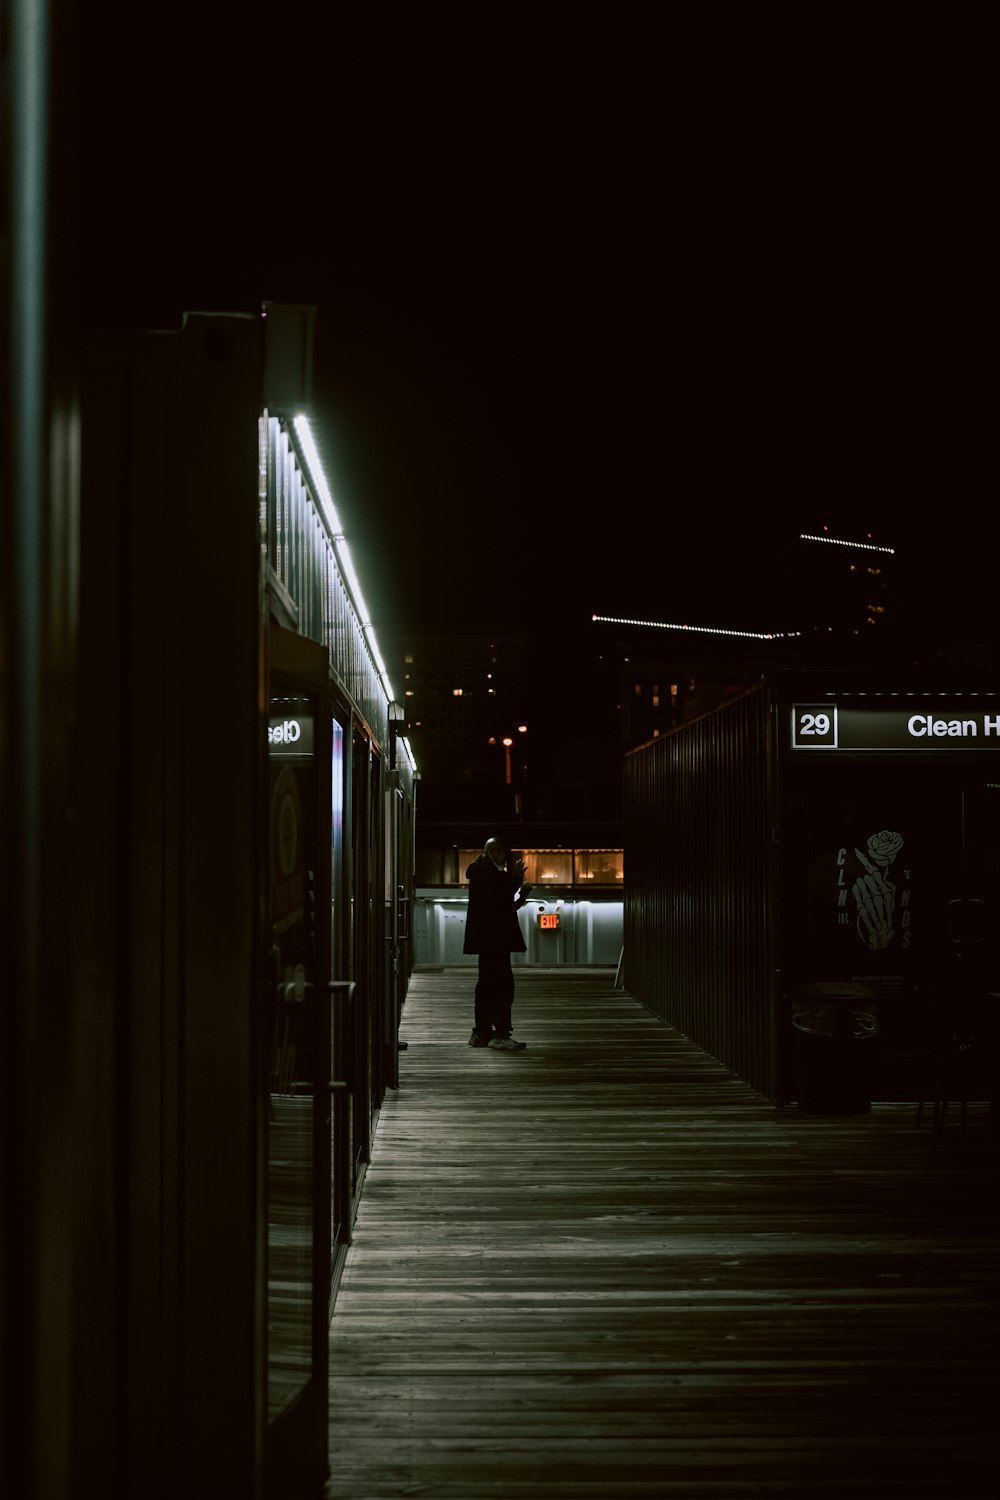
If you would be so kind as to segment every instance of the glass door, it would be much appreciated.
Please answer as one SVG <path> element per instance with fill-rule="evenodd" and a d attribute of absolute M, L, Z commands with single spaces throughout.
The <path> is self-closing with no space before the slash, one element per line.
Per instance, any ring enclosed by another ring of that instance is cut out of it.
<path fill-rule="evenodd" d="M 334 1083 L 330 1098 L 331 1221 L 330 1226 L 331 1260 L 330 1311 L 351 1234 L 351 1197 L 350 1108 L 353 1059 L 354 982 L 349 979 L 350 932 L 349 877 L 347 866 L 346 811 L 347 767 L 345 727 L 338 717 L 331 719 L 330 923 L 330 1001 L 332 1076 Z M 342 718 L 349 724 L 349 713 Z"/>
<path fill-rule="evenodd" d="M 998 894 L 1000 890 L 1000 791 L 996 767 L 987 765 L 954 777 L 944 798 L 939 837 L 928 851 L 927 866 L 926 939 L 920 951 L 922 979 L 957 998 L 996 990 L 1000 984 L 998 968 Z"/>
<path fill-rule="evenodd" d="M 352 746 L 351 773 L 351 802 L 352 977 L 356 982 L 350 1041 L 351 1059 L 350 1155 L 352 1212 L 358 1195 L 368 1157 L 371 1086 L 371 1036 L 372 978 L 370 960 L 372 895 L 371 890 L 371 749 L 366 735 L 355 725 Z"/>
<path fill-rule="evenodd" d="M 320 855 L 320 832 L 329 822 L 330 779 L 319 768 L 329 764 L 329 721 L 319 712 L 320 697 L 273 678 L 268 730 L 268 875 L 266 883 L 267 1000 L 266 1201 L 266 1400 L 265 1493 L 275 1500 L 310 1493 L 324 1482 L 327 1470 L 327 1337 L 330 1246 L 330 1123 L 329 861 Z"/>

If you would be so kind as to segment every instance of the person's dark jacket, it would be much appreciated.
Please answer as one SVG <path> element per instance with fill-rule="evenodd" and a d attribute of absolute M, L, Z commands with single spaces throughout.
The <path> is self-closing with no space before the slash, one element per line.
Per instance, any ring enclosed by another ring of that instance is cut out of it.
<path fill-rule="evenodd" d="M 467 867 L 466 875 L 470 888 L 463 951 L 468 954 L 526 952 L 526 946 L 516 914 L 527 898 L 523 891 L 519 896 L 516 876 L 498 868 L 486 854 L 480 856 Z"/>

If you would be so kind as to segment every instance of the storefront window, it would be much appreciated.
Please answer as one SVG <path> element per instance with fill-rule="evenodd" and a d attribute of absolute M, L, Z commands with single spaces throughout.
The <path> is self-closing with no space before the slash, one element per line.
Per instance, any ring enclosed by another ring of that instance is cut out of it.
<path fill-rule="evenodd" d="M 624 880 L 623 849 L 592 849 L 576 850 L 558 848 L 554 849 L 526 849 L 518 851 L 525 862 L 527 881 L 533 886 L 621 886 Z M 465 884 L 467 867 L 482 853 L 482 849 L 459 849 L 457 853 L 457 873 L 449 875 L 450 860 L 444 860 L 443 883 Z"/>
<path fill-rule="evenodd" d="M 571 885 L 573 876 L 573 860 L 572 851 L 568 849 L 534 849 L 523 851 L 527 880 L 531 885 Z"/>
<path fill-rule="evenodd" d="M 575 851 L 574 857 L 575 871 L 575 883 L 601 885 L 622 884 L 624 879 L 623 860 L 623 849 L 585 849 Z"/>

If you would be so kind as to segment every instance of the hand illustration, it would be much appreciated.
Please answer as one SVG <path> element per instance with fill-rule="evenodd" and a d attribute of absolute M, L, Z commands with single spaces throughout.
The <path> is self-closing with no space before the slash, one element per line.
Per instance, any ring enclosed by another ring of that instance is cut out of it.
<path fill-rule="evenodd" d="M 857 928 L 860 937 L 871 951 L 888 947 L 894 935 L 893 921 L 895 898 L 895 885 L 887 881 L 879 870 L 856 848 L 855 854 L 867 873 L 856 880 L 852 888 L 858 911 Z"/>

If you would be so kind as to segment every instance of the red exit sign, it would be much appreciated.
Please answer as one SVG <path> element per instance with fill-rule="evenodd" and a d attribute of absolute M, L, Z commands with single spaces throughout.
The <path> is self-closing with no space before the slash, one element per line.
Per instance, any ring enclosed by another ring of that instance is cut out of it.
<path fill-rule="evenodd" d="M 543 929 L 554 929 L 559 927 L 559 917 L 558 913 L 539 913 L 539 926 Z"/>

